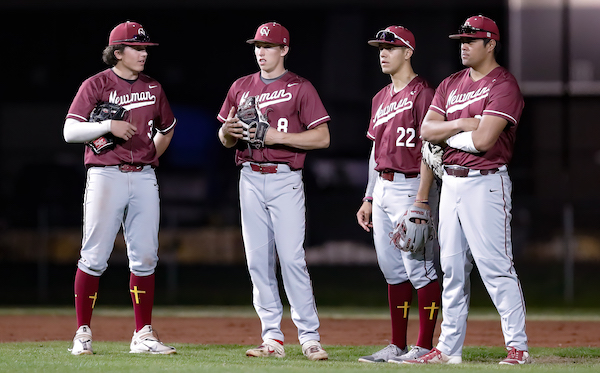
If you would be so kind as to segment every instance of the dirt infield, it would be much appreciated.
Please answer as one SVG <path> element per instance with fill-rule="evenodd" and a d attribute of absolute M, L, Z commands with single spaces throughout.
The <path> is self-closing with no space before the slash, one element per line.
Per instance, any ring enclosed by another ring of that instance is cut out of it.
<path fill-rule="evenodd" d="M 210 317 L 195 318 L 187 317 L 154 317 L 153 324 L 163 341 L 174 343 L 213 344 L 234 344 L 251 345 L 260 343 L 260 323 L 258 318 Z M 64 340 L 70 341 L 76 328 L 74 316 L 22 315 L 1 315 L 0 320 L 0 342 Z M 531 347 L 600 347 L 600 321 L 527 321 L 527 331 Z M 390 326 L 388 320 L 342 319 L 322 318 L 320 331 L 323 343 L 330 345 L 384 345 L 390 342 Z M 133 317 L 119 317 L 95 316 L 91 325 L 95 341 L 130 341 L 134 326 Z M 469 320 L 465 344 L 473 346 L 500 346 L 504 344 L 499 321 Z M 291 320 L 287 319 L 282 321 L 282 328 L 289 344 L 297 342 L 296 335 L 297 331 Z M 418 320 L 409 321 L 408 344 L 417 342 Z M 439 322 L 436 334 L 439 335 Z"/>

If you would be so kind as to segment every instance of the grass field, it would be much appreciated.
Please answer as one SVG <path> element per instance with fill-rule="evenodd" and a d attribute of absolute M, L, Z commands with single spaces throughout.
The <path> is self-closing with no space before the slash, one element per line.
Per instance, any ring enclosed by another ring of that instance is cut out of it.
<path fill-rule="evenodd" d="M 286 351 L 287 355 L 284 359 L 268 358 L 246 358 L 244 352 L 250 346 L 230 345 L 196 345 L 174 344 L 179 354 L 168 356 L 142 355 L 128 354 L 128 343 L 98 342 L 93 346 L 97 352 L 92 356 L 72 356 L 67 351 L 68 344 L 63 341 L 50 341 L 52 342 L 0 343 L 0 372 L 7 372 L 205 372 L 356 372 L 397 372 L 398 370 L 416 372 L 460 371 L 475 372 L 493 372 L 517 369 L 524 372 L 598 372 L 600 368 L 600 348 L 532 348 L 531 352 L 535 363 L 527 366 L 513 367 L 501 366 L 496 363 L 506 356 L 502 347 L 466 347 L 464 353 L 464 363 L 457 366 L 413 366 L 390 364 L 367 364 L 357 362 L 358 357 L 372 353 L 374 346 L 324 346 L 330 354 L 330 360 L 326 361 L 312 362 L 303 357 L 299 346 L 289 346 Z"/>
<path fill-rule="evenodd" d="M 310 362 L 302 354 L 299 345 L 292 344 L 286 345 L 286 357 L 282 359 L 247 358 L 243 352 L 251 346 L 233 345 L 208 345 L 173 343 L 179 354 L 171 356 L 137 355 L 129 354 L 128 342 L 94 342 L 95 355 L 91 356 L 72 356 L 67 350 L 70 346 L 70 341 L 32 342 L 0 343 L 0 372 L 218 372 L 280 372 L 284 373 L 305 372 L 395 372 L 399 370 L 414 372 L 463 371 L 470 372 L 495 372 L 516 369 L 525 372 L 600 372 L 600 348 L 571 347 L 567 348 L 530 348 L 534 364 L 517 367 L 500 366 L 496 364 L 507 355 L 502 347 L 488 347 L 466 346 L 463 355 L 464 363 L 458 366 L 413 366 L 390 364 L 367 364 L 357 362 L 358 357 L 369 354 L 384 346 L 356 346 L 324 345 L 330 355 L 330 361 Z M 237 317 L 256 317 L 251 307 L 156 307 L 155 315 L 178 317 L 206 317 L 215 315 Z M 599 320 L 599 312 L 590 309 L 576 310 L 555 309 L 530 311 L 527 318 L 542 320 Z M 324 307 L 320 311 L 321 317 L 358 318 L 386 318 L 387 312 L 386 308 Z M 0 315 L 31 314 L 75 315 L 72 308 L 8 308 L 0 308 Z M 131 309 L 115 307 L 97 311 L 96 315 L 131 315 Z M 475 309 L 471 313 L 471 318 L 498 318 L 493 309 Z"/>

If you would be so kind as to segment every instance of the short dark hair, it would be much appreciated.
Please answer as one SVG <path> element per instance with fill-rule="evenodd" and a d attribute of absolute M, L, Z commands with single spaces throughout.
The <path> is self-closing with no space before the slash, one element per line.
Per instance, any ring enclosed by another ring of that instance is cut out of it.
<path fill-rule="evenodd" d="M 497 58 L 500 52 L 501 48 L 501 46 L 500 41 L 496 40 L 496 45 L 494 49 L 494 57 Z M 484 46 L 486 46 L 492 39 L 488 38 L 483 38 Z"/>
<path fill-rule="evenodd" d="M 110 66 L 114 66 L 118 63 L 118 59 L 115 56 L 114 52 L 117 51 L 123 52 L 126 46 L 125 44 L 120 44 L 116 45 L 110 45 L 105 48 L 102 54 L 102 59 L 104 63 Z"/>

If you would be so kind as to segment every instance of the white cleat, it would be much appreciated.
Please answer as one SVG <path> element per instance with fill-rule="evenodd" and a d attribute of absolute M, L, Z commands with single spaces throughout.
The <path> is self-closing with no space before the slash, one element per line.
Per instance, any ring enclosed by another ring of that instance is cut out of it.
<path fill-rule="evenodd" d="M 134 332 L 130 346 L 130 353 L 164 354 L 172 354 L 176 353 L 176 349 L 173 347 L 164 345 L 154 334 L 151 325 L 146 325 L 141 329 L 137 332 Z"/>
<path fill-rule="evenodd" d="M 404 355 L 408 352 L 406 348 L 402 349 L 393 344 L 389 344 L 389 345 L 371 355 L 363 356 L 358 359 L 359 362 L 372 363 L 383 363 L 389 361 L 394 358 Z"/>
<path fill-rule="evenodd" d="M 447 355 L 436 348 L 433 348 L 430 352 L 416 359 L 404 360 L 403 364 L 462 364 L 462 356 L 451 356 Z"/>
<path fill-rule="evenodd" d="M 406 354 L 390 358 L 388 361 L 390 363 L 395 363 L 402 364 L 407 360 L 415 360 L 431 352 L 431 351 L 432 350 L 417 346 L 413 346 L 410 351 L 409 350 Z"/>
<path fill-rule="evenodd" d="M 254 348 L 248 349 L 246 352 L 246 356 L 251 357 L 274 357 L 281 358 L 285 357 L 285 353 L 283 345 L 276 341 L 271 339 L 265 339 L 262 344 Z"/>
<path fill-rule="evenodd" d="M 92 342 L 92 334 L 91 330 L 88 325 L 84 325 L 79 327 L 77 331 L 73 340 L 73 344 L 72 348 L 68 349 L 72 355 L 93 355 Z"/>
<path fill-rule="evenodd" d="M 302 351 L 305 356 L 310 360 L 314 361 L 323 360 L 328 360 L 328 354 L 322 347 L 319 341 L 314 340 L 310 340 L 302 344 Z"/>

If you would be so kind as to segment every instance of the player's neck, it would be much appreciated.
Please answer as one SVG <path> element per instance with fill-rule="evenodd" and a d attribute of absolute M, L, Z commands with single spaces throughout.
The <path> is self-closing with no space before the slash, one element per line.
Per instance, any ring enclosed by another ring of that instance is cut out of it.
<path fill-rule="evenodd" d="M 115 74 L 122 78 L 126 80 L 135 80 L 139 77 L 139 72 L 131 70 L 118 65 L 117 63 L 112 69 Z"/>
<path fill-rule="evenodd" d="M 477 81 L 483 78 L 493 70 L 500 65 L 496 61 L 495 59 L 490 59 L 492 60 L 486 61 L 478 65 L 470 67 L 470 76 L 473 81 Z"/>
<path fill-rule="evenodd" d="M 407 86 L 417 75 L 413 70 L 412 67 L 408 67 L 401 69 L 395 73 L 390 75 L 395 92 L 398 92 Z"/>
<path fill-rule="evenodd" d="M 271 70 L 265 70 L 261 69 L 260 73 L 263 78 L 268 79 L 274 79 L 279 77 L 284 74 L 287 71 L 282 63 Z"/>

